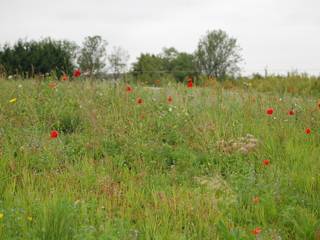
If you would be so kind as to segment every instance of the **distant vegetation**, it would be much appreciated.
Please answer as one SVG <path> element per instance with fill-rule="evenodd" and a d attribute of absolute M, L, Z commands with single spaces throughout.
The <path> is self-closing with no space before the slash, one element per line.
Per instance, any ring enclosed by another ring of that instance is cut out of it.
<path fill-rule="evenodd" d="M 150 84 L 163 77 L 171 77 L 173 81 L 181 82 L 190 77 L 195 78 L 203 76 L 223 80 L 229 77 L 233 77 L 240 72 L 238 65 L 241 61 L 240 48 L 237 44 L 237 40 L 228 36 L 223 30 L 210 31 L 199 40 L 198 46 L 194 53 L 180 52 L 173 47 L 168 48 L 164 48 L 162 53 L 157 54 L 151 53 L 142 53 L 133 64 L 131 69 L 127 67 L 129 56 L 128 52 L 120 47 L 114 47 L 112 51 L 108 52 L 107 47 L 108 43 L 100 36 L 87 36 L 81 46 L 67 40 L 61 41 L 48 38 L 40 41 L 33 41 L 20 40 L 12 46 L 5 44 L 0 50 L 0 73 L 7 76 L 12 75 L 18 75 L 25 78 L 48 73 L 53 73 L 59 77 L 63 74 L 70 75 L 74 68 L 80 68 L 89 78 L 99 78 L 107 76 L 117 80 L 125 73 L 133 76 L 135 80 Z"/>

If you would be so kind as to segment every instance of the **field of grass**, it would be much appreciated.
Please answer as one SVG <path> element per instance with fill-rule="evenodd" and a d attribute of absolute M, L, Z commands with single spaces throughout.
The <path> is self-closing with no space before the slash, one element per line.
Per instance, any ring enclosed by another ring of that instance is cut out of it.
<path fill-rule="evenodd" d="M 74 240 L 109 239 L 283 239 L 320 239 L 320 109 L 316 98 L 305 96 L 295 96 L 273 93 L 260 93 L 250 89 L 188 88 L 184 85 L 173 85 L 157 89 L 132 85 L 132 92 L 128 92 L 125 85 L 113 86 L 106 83 L 74 82 L 59 82 L 56 86 L 48 81 L 9 81 L 1 80 L 0 85 L 0 239 Z M 59 134 L 57 138 L 51 138 L 50 134 L 55 129 Z M 169 95 L 173 101 L 168 102 Z M 136 101 L 141 98 L 140 104 Z"/>

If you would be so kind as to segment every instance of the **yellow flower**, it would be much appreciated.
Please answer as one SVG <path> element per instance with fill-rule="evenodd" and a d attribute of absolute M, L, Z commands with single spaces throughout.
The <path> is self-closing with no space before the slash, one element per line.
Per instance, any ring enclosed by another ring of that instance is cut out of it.
<path fill-rule="evenodd" d="M 15 103 L 17 99 L 18 98 L 14 98 L 9 101 L 11 103 Z"/>
<path fill-rule="evenodd" d="M 33 219 L 31 216 L 28 216 L 27 219 L 31 222 Z"/>
<path fill-rule="evenodd" d="M 1 220 L 4 216 L 4 214 L 2 213 L 0 213 L 0 218 Z"/>

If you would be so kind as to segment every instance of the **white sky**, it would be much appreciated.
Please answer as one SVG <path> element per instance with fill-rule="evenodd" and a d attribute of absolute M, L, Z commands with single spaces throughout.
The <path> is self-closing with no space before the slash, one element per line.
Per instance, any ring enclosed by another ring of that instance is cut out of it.
<path fill-rule="evenodd" d="M 134 61 L 141 52 L 159 53 L 163 47 L 174 47 L 180 51 L 193 52 L 197 45 L 199 38 L 205 34 L 207 30 L 221 29 L 226 31 L 230 36 L 237 38 L 240 45 L 243 49 L 242 54 L 245 60 L 243 67 L 243 73 L 262 72 L 266 66 L 270 72 L 284 72 L 294 70 L 305 71 L 315 74 L 320 74 L 320 0 L 161 0 L 54 0 L 0 0 L 0 44 L 7 42 L 14 43 L 18 38 L 37 39 L 48 36 L 58 39 L 66 39 L 75 41 L 80 44 L 85 36 L 92 35 L 100 35 L 110 43 L 107 49 L 111 50 L 112 46 L 121 46 L 127 50 L 131 57 L 130 62 Z"/>

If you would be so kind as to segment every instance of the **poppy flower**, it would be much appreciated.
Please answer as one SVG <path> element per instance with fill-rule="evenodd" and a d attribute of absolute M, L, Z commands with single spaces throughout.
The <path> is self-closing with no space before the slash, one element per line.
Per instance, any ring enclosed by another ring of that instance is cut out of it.
<path fill-rule="evenodd" d="M 57 84 L 53 82 L 52 82 L 48 84 L 49 88 L 53 89 L 56 88 Z"/>
<path fill-rule="evenodd" d="M 253 197 L 252 201 L 254 204 L 258 204 L 260 202 L 260 198 L 258 196 L 254 196 L 256 197 Z"/>
<path fill-rule="evenodd" d="M 289 110 L 288 113 L 288 115 L 293 116 L 295 113 L 295 111 L 293 110 Z"/>
<path fill-rule="evenodd" d="M 131 93 L 133 90 L 133 88 L 129 85 L 127 85 L 126 88 L 126 92 Z"/>
<path fill-rule="evenodd" d="M 63 74 L 61 78 L 63 82 L 64 81 L 67 81 L 69 79 L 67 75 L 65 74 Z"/>
<path fill-rule="evenodd" d="M 173 101 L 173 100 L 172 96 L 168 96 L 167 101 L 169 102 L 167 103 L 172 103 Z"/>
<path fill-rule="evenodd" d="M 59 133 L 58 131 L 54 130 L 52 130 L 50 135 L 51 139 L 54 139 L 58 137 Z"/>
<path fill-rule="evenodd" d="M 266 112 L 268 115 L 272 115 L 274 111 L 274 109 L 272 108 L 268 108 L 266 111 Z"/>
<path fill-rule="evenodd" d="M 311 129 L 310 128 L 306 128 L 305 133 L 309 135 L 310 133 L 311 135 Z"/>
<path fill-rule="evenodd" d="M 193 83 L 191 78 L 189 78 L 187 85 L 188 88 L 192 88 L 193 87 Z"/>
<path fill-rule="evenodd" d="M 74 70 L 73 75 L 75 78 L 76 76 L 76 78 L 81 76 L 81 72 L 80 69 L 76 69 L 77 70 Z"/>
<path fill-rule="evenodd" d="M 257 227 L 250 232 L 254 235 L 259 235 L 261 233 L 262 229 L 259 227 Z"/>
<path fill-rule="evenodd" d="M 265 159 L 264 161 L 263 159 L 263 165 L 267 166 L 268 165 L 270 164 L 270 160 L 269 159 Z"/>
<path fill-rule="evenodd" d="M 142 104 L 143 102 L 142 98 L 138 98 L 137 101 L 138 104 Z"/>

